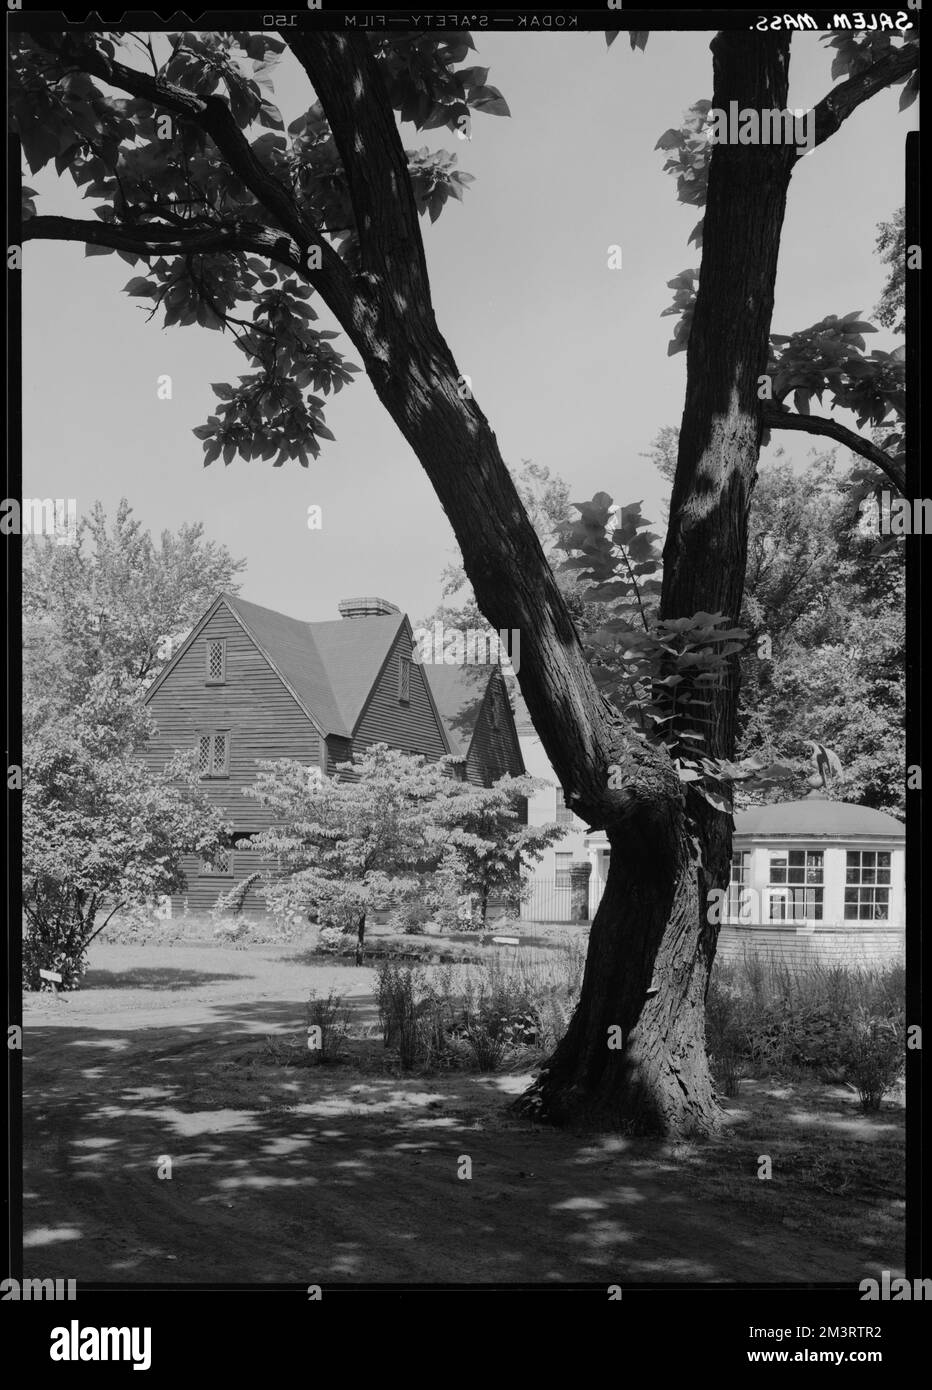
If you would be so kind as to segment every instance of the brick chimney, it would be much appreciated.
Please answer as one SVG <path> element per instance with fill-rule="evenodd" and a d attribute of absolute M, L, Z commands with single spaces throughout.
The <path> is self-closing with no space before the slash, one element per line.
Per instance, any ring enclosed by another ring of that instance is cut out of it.
<path fill-rule="evenodd" d="M 395 605 L 381 598 L 375 597 L 358 597 L 341 600 L 337 606 L 342 618 L 347 619 L 376 616 L 384 616 L 401 612 Z"/>

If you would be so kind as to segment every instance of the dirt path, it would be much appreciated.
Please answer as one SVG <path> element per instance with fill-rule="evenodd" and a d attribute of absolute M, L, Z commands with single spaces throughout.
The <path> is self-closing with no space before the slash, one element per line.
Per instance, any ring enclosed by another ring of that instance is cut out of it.
<path fill-rule="evenodd" d="M 518 1124 L 503 1116 L 503 1101 L 528 1081 L 521 1076 L 402 1078 L 347 1067 L 276 1068 L 263 1055 L 263 1035 L 300 1026 L 309 982 L 327 992 L 325 973 L 278 956 L 211 949 L 191 955 L 187 981 L 140 974 L 185 969 L 177 949 L 168 965 L 151 953 L 126 974 L 118 948 L 111 948 L 108 971 L 65 1005 L 42 997 L 28 1009 L 25 1046 L 26 1274 L 110 1281 L 490 1282 L 531 1281 L 852 1281 L 902 1262 L 887 1225 L 872 1223 L 869 1208 L 847 1223 L 830 1196 L 821 1229 L 816 1229 L 792 1171 L 761 1183 L 753 1162 L 756 1136 L 674 1151 L 641 1141 L 573 1136 Z M 340 970 L 340 984 L 353 990 L 360 1018 L 372 1014 L 370 972 Z M 863 1142 L 885 1143 L 891 1124 L 880 1120 Z M 156 1176 L 168 1157 L 171 1179 Z"/>

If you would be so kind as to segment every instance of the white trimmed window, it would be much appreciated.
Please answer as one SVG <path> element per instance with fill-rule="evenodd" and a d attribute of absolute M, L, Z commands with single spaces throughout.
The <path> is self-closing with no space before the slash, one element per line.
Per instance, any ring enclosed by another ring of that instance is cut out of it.
<path fill-rule="evenodd" d="M 400 703 L 406 704 L 410 702 L 410 681 L 412 661 L 409 657 L 401 656 L 399 666 L 399 681 L 398 698 Z"/>
<path fill-rule="evenodd" d="M 198 738 L 198 772 L 202 778 L 221 778 L 229 776 L 230 751 L 230 732 L 222 730 L 201 731 Z"/>
<path fill-rule="evenodd" d="M 820 850 L 791 850 L 770 852 L 769 920 L 775 922 L 790 921 L 823 920 L 824 852 Z"/>
<path fill-rule="evenodd" d="M 732 854 L 727 913 L 727 921 L 740 920 L 743 908 L 747 903 L 746 895 L 750 881 L 750 851 L 736 851 Z"/>
<path fill-rule="evenodd" d="M 569 825 L 573 823 L 574 815 L 573 811 L 565 804 L 565 792 L 563 788 L 559 786 L 555 790 L 555 819 L 557 824 L 562 825 Z"/>
<path fill-rule="evenodd" d="M 570 872 L 572 860 L 572 852 L 555 852 L 555 888 L 569 888 L 571 883 L 571 876 Z"/>
<path fill-rule="evenodd" d="M 845 920 L 871 921 L 889 921 L 889 907 L 891 876 L 891 855 L 889 851 L 848 851 L 846 857 L 846 872 L 844 914 Z"/>
<path fill-rule="evenodd" d="M 225 653 L 226 643 L 225 639 L 209 639 L 206 644 L 206 683 L 215 684 L 225 683 Z"/>

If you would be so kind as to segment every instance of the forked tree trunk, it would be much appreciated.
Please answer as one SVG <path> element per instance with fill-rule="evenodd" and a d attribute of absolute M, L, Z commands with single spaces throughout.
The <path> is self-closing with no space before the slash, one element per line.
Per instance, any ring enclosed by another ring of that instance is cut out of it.
<path fill-rule="evenodd" d="M 711 940 L 702 926 L 693 853 L 686 832 L 680 832 L 680 872 L 672 879 L 654 880 L 626 859 L 624 842 L 611 835 L 612 853 L 605 890 L 591 928 L 580 1006 L 576 1009 L 565 1037 L 529 1092 L 516 1105 L 521 1112 L 555 1123 L 642 1133 L 687 1135 L 708 1132 L 717 1118 L 704 1047 L 704 1012 Z M 656 908 L 662 904 L 664 913 L 658 922 Z"/>
<path fill-rule="evenodd" d="M 687 819 L 682 786 L 666 752 L 649 745 L 608 711 L 593 682 L 566 607 L 485 418 L 436 325 L 406 162 L 377 65 L 363 37 L 314 34 L 289 38 L 323 105 L 346 171 L 367 271 L 355 278 L 352 315 L 331 304 L 359 351 L 377 393 L 424 467 L 455 532 L 480 609 L 494 628 L 520 629 L 522 653 L 519 683 L 538 734 L 574 810 L 592 826 L 604 828 L 613 853 L 605 893 L 593 924 L 581 997 L 569 1030 L 524 1103 L 546 1120 L 677 1134 L 708 1130 L 717 1118 L 704 1047 L 704 1003 L 716 937 L 706 918 L 707 891 L 726 882 L 732 820 L 698 802 Z M 757 377 L 764 370 L 786 190 L 796 151 L 721 145 L 711 159 L 702 273 L 689 350 L 687 396 L 665 558 L 663 616 L 688 616 L 700 610 L 737 614 L 743 583 L 749 498 L 761 435 Z M 714 106 L 782 110 L 786 102 L 789 37 L 728 34 L 714 40 Z M 708 751 L 728 756 L 733 752 L 737 680 L 716 695 Z M 623 769 L 623 789 L 608 781 L 612 767 Z"/>

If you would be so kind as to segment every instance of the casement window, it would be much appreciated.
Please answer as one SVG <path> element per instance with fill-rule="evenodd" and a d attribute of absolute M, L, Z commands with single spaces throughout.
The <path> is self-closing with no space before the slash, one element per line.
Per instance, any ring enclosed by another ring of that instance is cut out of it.
<path fill-rule="evenodd" d="M 225 639 L 209 639 L 206 644 L 206 684 L 218 684 L 225 683 L 225 655 L 226 643 Z"/>
<path fill-rule="evenodd" d="M 569 888 L 571 883 L 571 876 L 570 871 L 572 860 L 572 852 L 555 852 L 555 888 Z"/>
<path fill-rule="evenodd" d="M 564 789 L 558 786 L 555 790 L 555 819 L 557 824 L 562 825 L 569 825 L 573 823 L 574 815 L 573 811 L 565 805 L 565 793 Z"/>
<path fill-rule="evenodd" d="M 746 895 L 750 880 L 750 851 L 735 851 L 732 855 L 727 914 L 728 920 L 739 920 L 746 905 L 747 900 Z"/>
<path fill-rule="evenodd" d="M 198 737 L 198 772 L 202 778 L 224 778 L 229 776 L 230 754 L 230 732 L 226 730 L 202 731 Z"/>
<path fill-rule="evenodd" d="M 488 701 L 488 713 L 490 728 L 496 731 L 499 727 L 499 705 L 500 693 L 494 684 L 490 689 Z"/>
<path fill-rule="evenodd" d="M 769 920 L 774 922 L 791 921 L 821 920 L 823 913 L 824 855 L 822 850 L 790 850 L 770 853 L 769 906 Z"/>
<path fill-rule="evenodd" d="M 233 850 L 229 847 L 218 847 L 211 856 L 203 859 L 201 865 L 201 874 L 219 877 L 233 877 Z"/>
<path fill-rule="evenodd" d="M 888 921 L 889 909 L 891 874 L 891 855 L 889 851 L 848 851 L 846 857 L 846 874 L 844 908 L 844 920 L 873 921 Z"/>
<path fill-rule="evenodd" d="M 410 682 L 412 661 L 411 658 L 402 656 L 399 663 L 399 675 L 398 698 L 400 703 L 407 704 L 410 702 Z"/>

